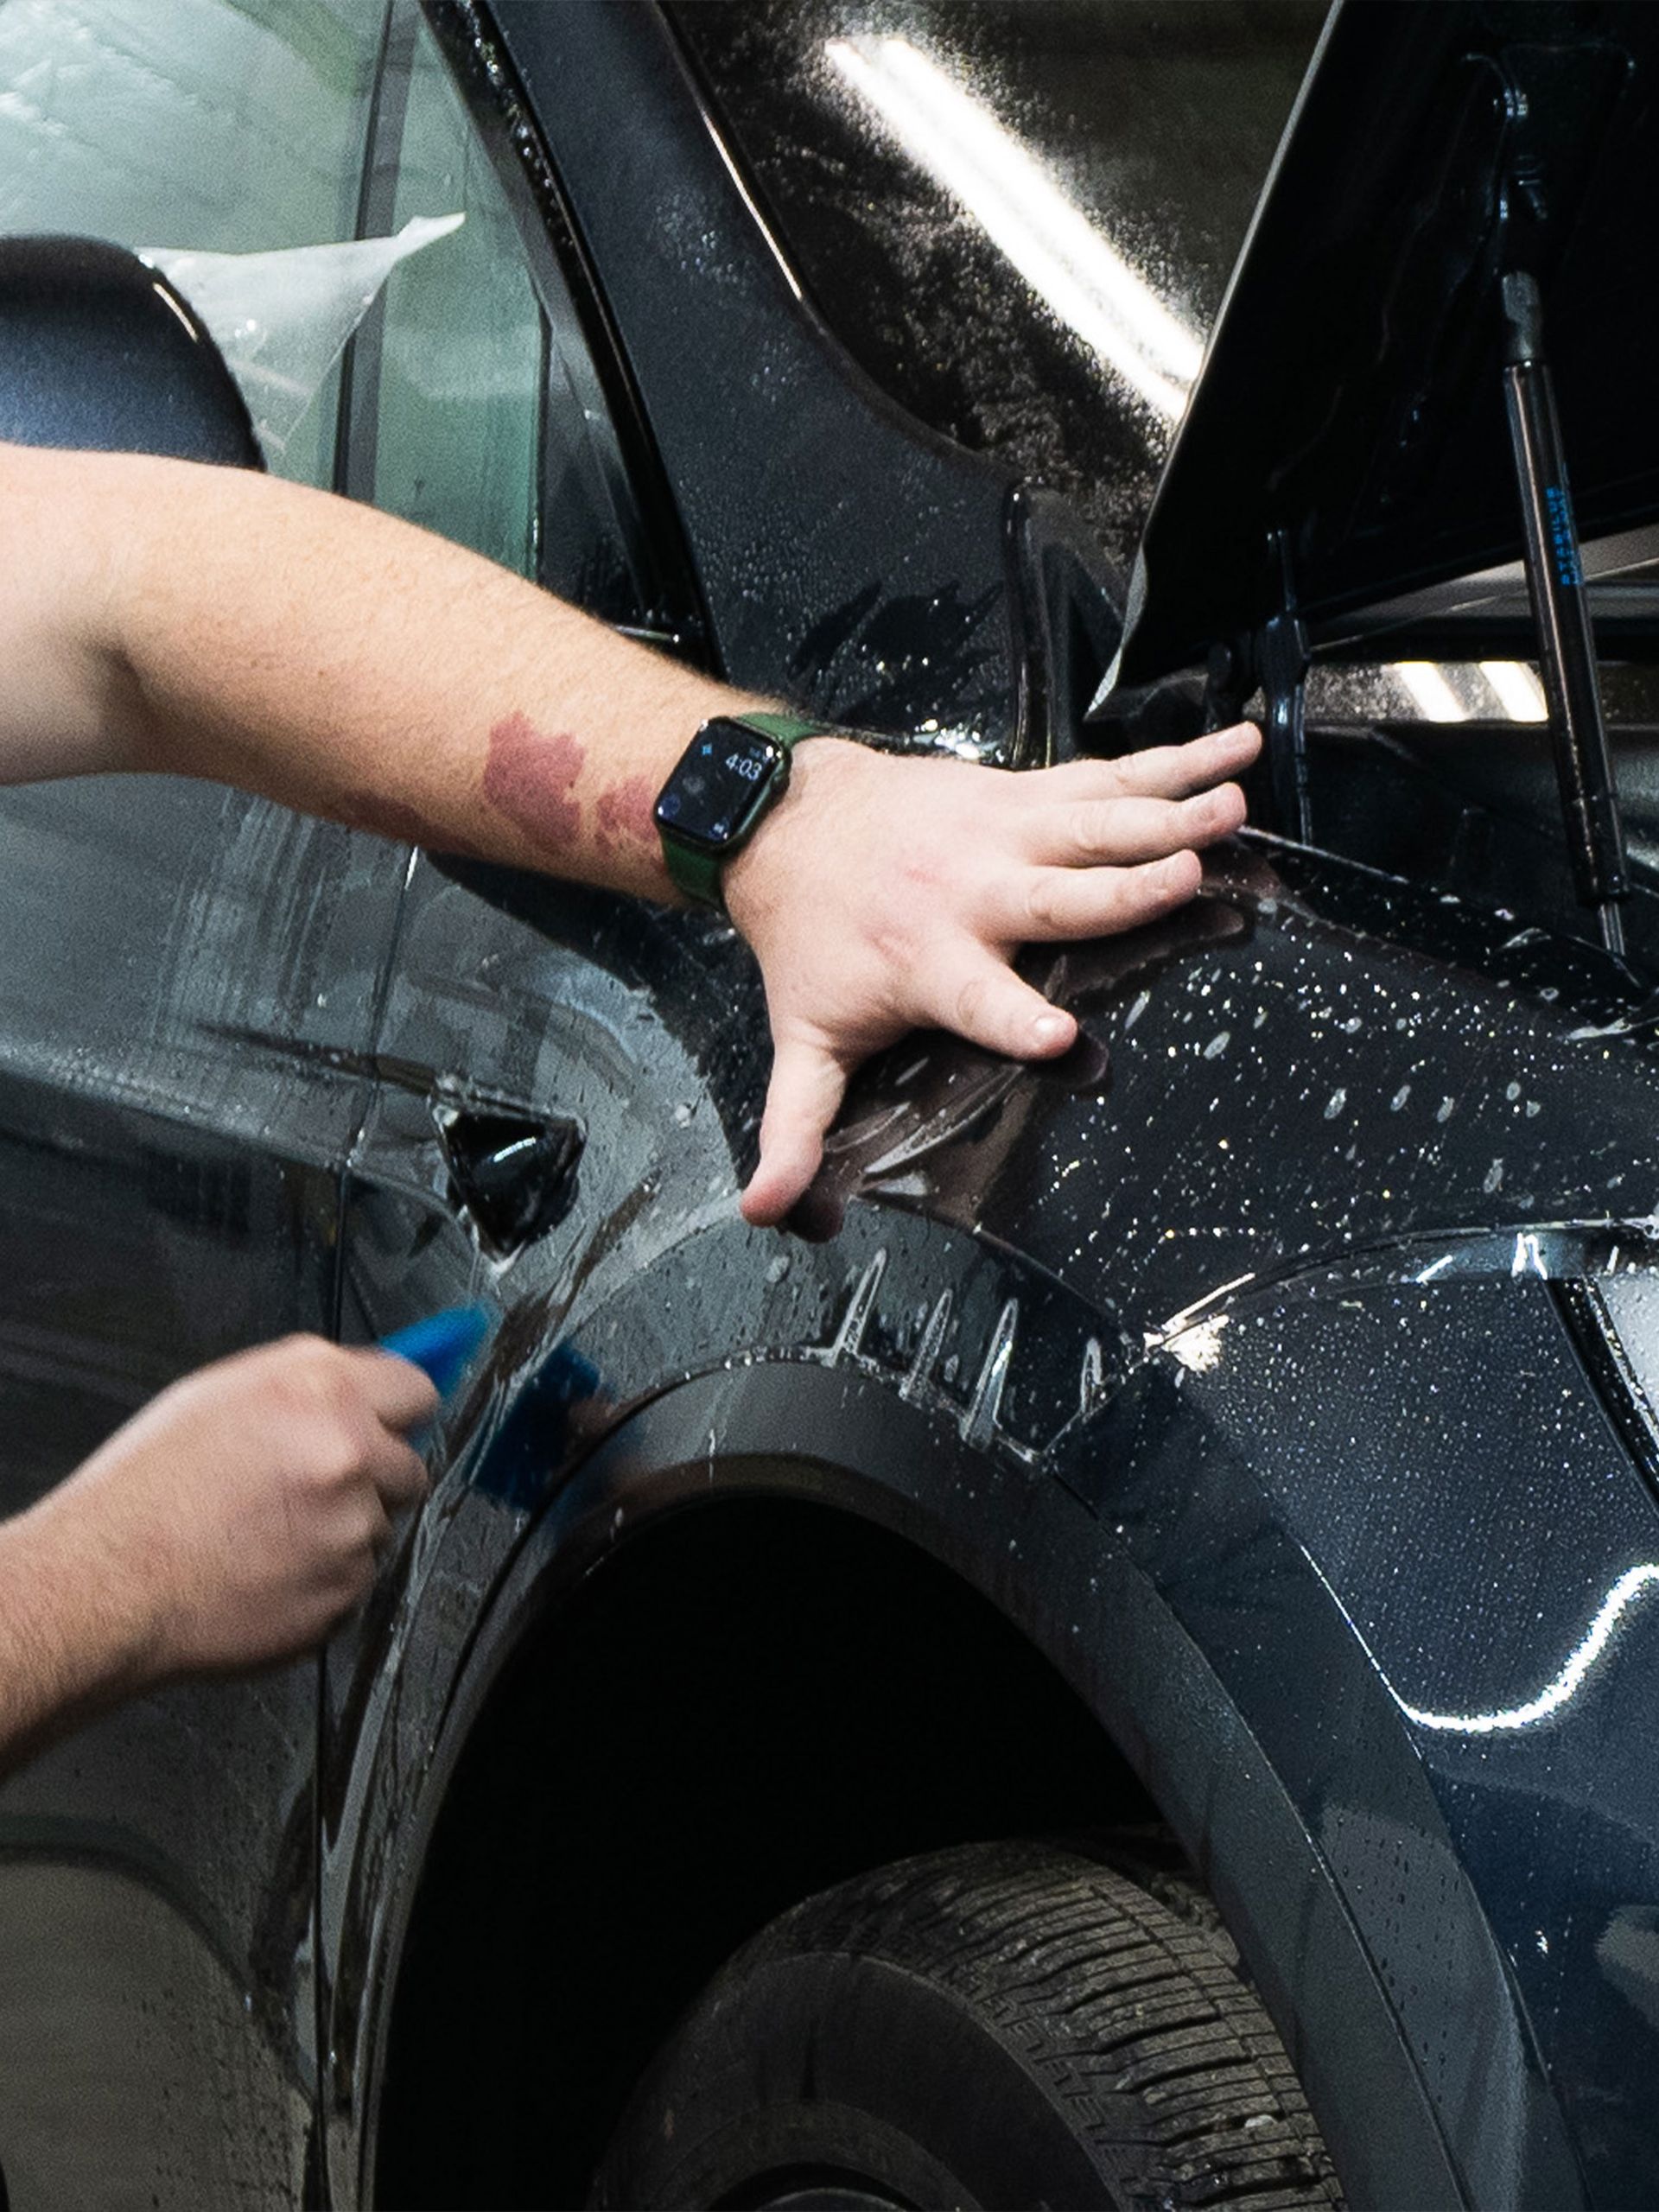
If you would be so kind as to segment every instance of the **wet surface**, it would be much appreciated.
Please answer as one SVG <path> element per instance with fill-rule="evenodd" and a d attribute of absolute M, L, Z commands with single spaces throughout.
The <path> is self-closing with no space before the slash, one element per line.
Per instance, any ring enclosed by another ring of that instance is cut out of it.
<path fill-rule="evenodd" d="M 1548 1987 L 1527 1966 L 1522 2011 L 1506 1995 L 1521 1923 L 1570 1892 L 1611 1783 L 1592 1779 L 1625 1723 L 1596 1681 L 1570 1758 L 1439 1724 L 1524 1709 L 1554 1681 L 1608 1589 L 1653 1539 L 1653 1502 L 1607 1427 L 1548 1299 L 1548 1281 L 1652 1265 L 1659 1171 L 1648 990 L 1594 950 L 1366 871 L 1258 841 L 1219 855 L 1200 902 L 1151 930 L 1047 960 L 1041 977 L 1084 1018 L 1085 1046 L 1052 1070 L 1021 1071 L 953 1040 L 916 1039 L 884 1058 L 855 1091 L 818 1197 L 840 1229 L 820 1245 L 747 1230 L 731 1211 L 764 1071 L 744 957 L 719 924 L 479 875 L 488 906 L 423 869 L 414 889 L 384 1041 L 415 1060 L 464 1046 L 473 1075 L 566 1103 L 616 1137 L 585 1154 L 575 1211 L 507 1272 L 481 1269 L 467 1241 L 433 1224 L 440 1191 L 429 1120 L 385 1109 L 360 1153 L 347 1291 L 365 1333 L 404 1308 L 486 1288 L 505 1313 L 494 1351 L 454 1425 L 461 1458 L 424 1524 L 395 1607 L 339 1680 L 352 1792 L 325 1812 L 331 1865 L 355 1865 L 340 1936 L 341 2026 L 376 1986 L 395 1827 L 453 1678 L 452 1638 L 474 1590 L 497 1580 L 595 1438 L 700 1376 L 724 1393 L 705 1446 L 713 1484 L 747 1394 L 782 1362 L 881 1395 L 983 1467 L 956 1490 L 954 1541 L 1011 1606 L 1043 1605 L 1054 1561 L 1019 1538 L 1009 1478 L 1055 1474 L 1141 1566 L 1261 1735 L 1376 1955 L 1465 2175 L 1504 2202 L 1568 2202 L 1572 2164 L 1529 2051 L 1535 2034 L 1572 2075 L 1594 2185 L 1646 2168 L 1592 2019 L 1611 2000 L 1595 1921 L 1580 1944 L 1557 1929 Z M 1560 1785 L 1567 1809 L 1521 1868 L 1503 1846 L 1513 1790 Z M 1616 1853 L 1607 1911 L 1641 1911 L 1651 1875 L 1645 1843 Z M 1638 1700 L 1647 1676 L 1637 1611 L 1609 1654 Z M 1285 1699 L 1285 1652 L 1316 1650 L 1316 1697 Z M 626 1488 L 603 1509 L 613 1544 L 633 1520 Z M 484 969 L 504 1018 L 493 1027 L 467 979 Z M 1306 1407 L 1339 1431 L 1274 1420 L 1272 1407 Z M 1633 1800 L 1623 1828 L 1645 1837 L 1650 1808 Z"/>
<path fill-rule="evenodd" d="M 810 296 L 851 355 L 923 423 L 1074 498 L 1121 571 L 1127 571 L 1172 429 L 1171 416 L 1093 349 L 1051 300 L 1011 266 L 996 200 L 976 213 L 939 178 L 937 158 L 973 119 L 937 111 L 925 77 L 893 121 L 834 61 L 848 45 L 880 62 L 886 41 L 902 41 L 1034 164 L 1033 188 L 1009 160 L 1008 205 L 1046 189 L 1076 209 L 1192 336 L 1192 371 L 1324 16 L 1318 0 L 1195 7 L 1090 0 L 1013 0 L 1013 4 L 842 0 L 696 0 L 673 10 L 675 24 L 708 78 L 749 177 Z M 1190 162 L 1171 164 L 1172 143 L 1193 149 Z"/>

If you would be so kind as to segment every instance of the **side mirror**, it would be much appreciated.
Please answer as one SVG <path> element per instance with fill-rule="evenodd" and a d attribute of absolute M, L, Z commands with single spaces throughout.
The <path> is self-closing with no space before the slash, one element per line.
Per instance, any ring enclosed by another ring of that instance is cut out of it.
<path fill-rule="evenodd" d="M 258 468 L 264 465 L 245 404 L 213 340 L 184 299 L 163 277 L 125 248 L 97 239 L 70 236 L 0 237 L 0 438 L 27 444 L 146 453 Z"/>

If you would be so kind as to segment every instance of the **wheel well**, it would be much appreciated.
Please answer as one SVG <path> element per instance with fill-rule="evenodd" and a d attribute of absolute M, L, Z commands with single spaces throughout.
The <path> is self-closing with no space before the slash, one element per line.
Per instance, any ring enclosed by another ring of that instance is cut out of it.
<path fill-rule="evenodd" d="M 997 1836 L 1154 1828 L 1154 1809 L 1128 1767 L 1059 1675 L 987 1601 L 906 1541 L 847 1514 L 798 1500 L 745 1499 L 681 1511 L 633 1536 L 522 1645 L 464 1750 L 427 1854 L 396 1989 L 378 2130 L 376 2200 L 400 2206 L 579 2203 L 631 2083 L 679 2015 L 729 1953 L 789 1904 L 847 1877 L 923 1849 Z"/>

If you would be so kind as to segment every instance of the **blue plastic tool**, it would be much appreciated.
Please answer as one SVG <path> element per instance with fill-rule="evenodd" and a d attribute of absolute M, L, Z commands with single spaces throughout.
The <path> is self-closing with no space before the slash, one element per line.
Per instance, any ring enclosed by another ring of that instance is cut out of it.
<path fill-rule="evenodd" d="M 469 1304 L 446 1310 L 395 1332 L 380 1340 L 380 1348 L 421 1367 L 446 1402 L 452 1396 L 492 1326 L 489 1311 L 479 1304 Z"/>

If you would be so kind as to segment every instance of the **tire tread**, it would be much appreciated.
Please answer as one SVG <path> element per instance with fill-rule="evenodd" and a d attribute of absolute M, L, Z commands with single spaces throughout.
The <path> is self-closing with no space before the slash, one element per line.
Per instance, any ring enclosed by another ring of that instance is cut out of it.
<path fill-rule="evenodd" d="M 1333 2212 L 1344 2203 L 1338 2183 L 1292 2068 L 1259 2001 L 1209 1934 L 1107 1866 L 1039 1843 L 965 1846 L 896 1865 L 805 1901 L 753 1941 L 733 1967 L 806 1951 L 874 1953 L 948 1989 L 985 2018 L 1077 2128 L 1109 2160 L 1121 2148 L 1123 2099 L 1137 2099 L 1164 2177 L 1139 2203 L 1186 2208 L 1236 2205 L 1242 2212 Z"/>

